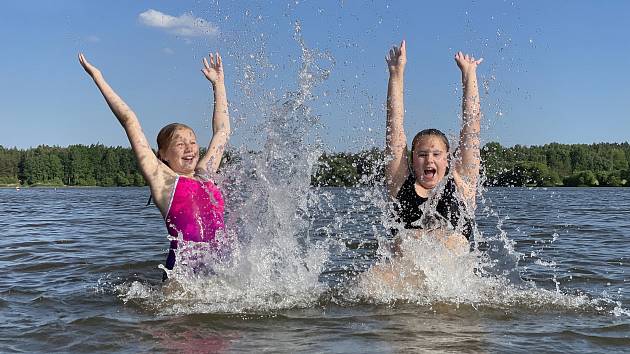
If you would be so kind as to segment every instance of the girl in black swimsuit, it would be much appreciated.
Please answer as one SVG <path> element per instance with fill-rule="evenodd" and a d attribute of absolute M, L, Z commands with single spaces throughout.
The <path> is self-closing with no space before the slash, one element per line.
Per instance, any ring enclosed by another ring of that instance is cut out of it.
<path fill-rule="evenodd" d="M 450 154 L 450 145 L 446 136 L 438 129 L 426 129 L 416 134 L 411 145 L 411 162 L 408 158 L 407 141 L 403 125 L 404 112 L 403 97 L 404 72 L 406 61 L 406 44 L 404 40 L 399 47 L 393 47 L 386 58 L 389 69 L 386 133 L 386 160 L 385 178 L 388 194 L 394 202 L 396 218 L 401 229 L 392 230 L 396 235 L 393 250 L 395 256 L 375 265 L 360 276 L 358 287 L 370 293 L 375 292 L 404 294 L 424 286 L 425 273 L 417 261 L 426 261 L 424 250 L 417 247 L 437 247 L 435 255 L 451 253 L 461 255 L 469 251 L 468 239 L 473 232 L 476 189 L 480 166 L 479 136 L 480 126 L 480 108 L 476 72 L 476 68 L 483 61 L 458 52 L 454 58 L 461 71 L 463 88 L 463 117 L 458 147 L 455 154 Z M 426 237 L 436 239 L 436 243 Z M 450 258 L 449 262 L 459 262 Z"/>
<path fill-rule="evenodd" d="M 466 240 L 471 236 L 474 225 L 473 219 L 477 184 L 480 166 L 479 136 L 481 115 L 476 70 L 482 60 L 458 52 L 455 56 L 455 60 L 461 72 L 463 89 L 462 113 L 462 125 L 456 154 L 449 159 L 450 145 L 448 139 L 442 132 L 436 129 L 426 129 L 416 134 L 411 145 L 411 161 L 408 161 L 407 140 L 404 129 L 404 106 L 403 101 L 404 71 L 406 63 L 406 44 L 404 40 L 399 47 L 393 46 L 386 59 L 389 69 L 387 108 L 386 154 L 388 161 L 385 171 L 387 189 L 391 198 L 395 200 L 397 219 L 404 229 L 423 229 L 418 235 L 438 229 L 446 236 L 443 240 L 447 246 L 467 244 Z"/>

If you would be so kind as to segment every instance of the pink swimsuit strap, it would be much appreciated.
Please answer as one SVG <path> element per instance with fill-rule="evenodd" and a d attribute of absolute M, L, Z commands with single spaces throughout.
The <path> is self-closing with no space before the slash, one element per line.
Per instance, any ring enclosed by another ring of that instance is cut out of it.
<path fill-rule="evenodd" d="M 221 193 L 217 186 L 211 181 L 200 181 L 196 179 L 182 176 L 179 176 L 175 185 L 172 198 L 165 221 L 168 231 L 171 236 L 176 237 L 181 233 L 183 240 L 187 241 L 204 242 L 212 242 L 215 238 L 215 233 L 220 229 L 224 229 L 224 201 Z"/>

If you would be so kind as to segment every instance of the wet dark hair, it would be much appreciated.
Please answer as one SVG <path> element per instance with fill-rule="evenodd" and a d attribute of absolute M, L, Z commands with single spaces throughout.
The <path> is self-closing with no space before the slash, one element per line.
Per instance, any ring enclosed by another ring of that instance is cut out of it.
<path fill-rule="evenodd" d="M 417 133 L 413 139 L 411 149 L 411 151 L 413 154 L 415 147 L 422 137 L 427 136 L 436 136 L 440 138 L 445 145 L 446 146 L 447 154 L 450 149 L 450 145 L 447 136 L 441 131 L 437 129 L 432 128 L 428 129 L 425 129 Z"/>
<path fill-rule="evenodd" d="M 441 131 L 437 129 L 433 128 L 428 128 L 430 129 L 425 129 L 417 133 L 414 137 L 412 141 L 411 152 L 411 158 L 408 163 L 409 163 L 408 167 L 411 172 L 410 173 L 414 176 L 413 167 L 413 161 L 415 157 L 414 154 L 415 147 L 420 140 L 422 138 L 426 136 L 435 136 L 441 138 L 442 142 L 445 144 L 446 148 L 447 155 L 450 149 L 450 145 L 447 136 Z M 446 176 L 449 173 L 450 169 L 450 156 L 447 156 L 448 160 L 448 164 L 445 173 Z"/>

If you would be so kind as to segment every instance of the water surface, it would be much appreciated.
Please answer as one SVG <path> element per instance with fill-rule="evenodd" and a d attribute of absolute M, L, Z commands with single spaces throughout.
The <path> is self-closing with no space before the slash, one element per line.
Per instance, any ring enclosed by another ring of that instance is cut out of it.
<path fill-rule="evenodd" d="M 162 272 L 157 266 L 165 260 L 168 244 L 165 228 L 156 207 L 144 207 L 149 190 L 142 188 L 33 189 L 0 189 L 0 213 L 3 217 L 0 292 L 0 345 L 4 352 L 294 352 L 528 352 L 532 350 L 548 352 L 625 352 L 630 345 L 630 293 L 627 243 L 630 239 L 630 189 L 616 188 L 578 189 L 525 189 L 499 188 L 488 190 L 478 209 L 478 223 L 484 239 L 478 246 L 497 264 L 493 271 L 509 281 L 509 285 L 461 279 L 468 286 L 481 286 L 473 298 L 462 295 L 443 297 L 427 295 L 395 300 L 356 298 L 348 296 L 354 274 L 362 271 L 376 261 L 381 214 L 361 189 L 324 188 L 317 192 L 333 209 L 312 208 L 309 243 L 331 238 L 342 247 L 333 248 L 319 281 L 324 290 L 312 299 L 301 293 L 282 292 L 252 308 L 243 307 L 240 311 L 212 311 L 211 296 L 194 294 L 183 302 L 160 297 Z"/>

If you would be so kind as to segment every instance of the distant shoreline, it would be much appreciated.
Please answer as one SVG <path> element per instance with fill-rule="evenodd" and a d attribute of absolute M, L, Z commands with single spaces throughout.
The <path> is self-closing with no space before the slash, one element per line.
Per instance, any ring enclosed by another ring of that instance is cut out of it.
<path fill-rule="evenodd" d="M 504 147 L 496 142 L 488 142 L 481 148 L 480 153 L 487 185 L 502 186 L 536 186 L 543 187 L 586 186 L 590 187 L 609 186 L 615 187 L 630 186 L 630 143 L 564 144 L 551 143 L 541 146 L 522 146 Z M 7 149 L 0 146 L 0 183 L 5 183 L 6 188 L 16 188 L 16 183 L 27 183 L 31 186 L 19 185 L 25 188 L 36 187 L 67 188 L 64 184 L 84 187 L 107 186 L 144 186 L 148 183 L 141 174 L 132 148 L 108 147 L 101 144 L 87 145 L 74 145 L 63 148 L 42 145 L 29 150 Z M 325 186 L 354 186 L 361 183 L 381 183 L 385 172 L 385 152 L 380 146 L 358 152 L 324 153 L 319 157 L 311 179 L 311 184 Z M 259 152 L 249 151 L 242 157 L 238 151 L 227 150 L 224 155 L 223 164 L 229 164 Z M 87 186 L 88 181 L 94 184 Z"/>

